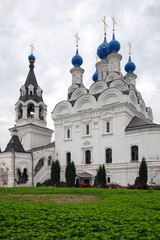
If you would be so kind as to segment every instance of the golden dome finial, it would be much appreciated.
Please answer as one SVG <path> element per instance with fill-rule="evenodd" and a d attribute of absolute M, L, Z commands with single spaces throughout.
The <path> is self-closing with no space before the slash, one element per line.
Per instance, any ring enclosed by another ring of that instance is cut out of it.
<path fill-rule="evenodd" d="M 102 20 L 102 21 L 104 24 L 104 36 L 106 36 L 106 27 L 108 27 L 107 23 L 106 22 L 105 15 L 103 19 Z"/>
<path fill-rule="evenodd" d="M 78 50 L 78 40 L 80 40 L 79 35 L 78 37 L 78 33 L 74 34 L 74 35 L 76 38 L 76 47 Z"/>

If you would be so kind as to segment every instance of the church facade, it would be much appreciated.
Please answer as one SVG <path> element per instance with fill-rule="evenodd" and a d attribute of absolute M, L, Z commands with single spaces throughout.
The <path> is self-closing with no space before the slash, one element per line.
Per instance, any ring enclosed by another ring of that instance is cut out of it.
<path fill-rule="evenodd" d="M 141 94 L 136 88 L 136 82 L 135 65 L 132 61 L 130 52 L 128 62 L 125 66 L 126 75 L 124 77 L 121 71 L 121 62 L 122 56 L 118 53 L 120 49 L 120 44 L 115 38 L 114 28 L 113 31 L 113 38 L 110 43 L 107 43 L 105 32 L 103 43 L 97 48 L 97 54 L 100 60 L 96 64 L 96 70 L 93 76 L 93 83 L 88 90 L 84 85 L 83 80 L 84 69 L 80 67 L 84 61 L 78 52 L 78 42 L 75 56 L 72 59 L 73 68 L 70 70 L 72 77 L 72 83 L 68 90 L 67 100 L 64 100 L 58 103 L 53 110 L 52 117 L 55 127 L 55 142 L 51 143 L 51 136 L 53 131 L 46 127 L 46 117 L 47 107 L 43 101 L 41 88 L 39 87 L 34 74 L 34 66 L 35 58 L 33 54 L 29 55 L 30 70 L 25 83 L 20 90 L 20 97 L 15 106 L 16 118 L 16 126 L 10 129 L 12 137 L 4 152 L 0 153 L 0 186 L 34 186 L 39 182 L 43 182 L 50 177 L 51 161 L 58 159 L 61 166 L 61 181 L 65 181 L 65 169 L 68 162 L 74 161 L 76 168 L 76 177 L 80 183 L 87 182 L 94 185 L 99 166 L 104 164 L 106 169 L 107 182 L 120 184 L 125 186 L 128 184 L 134 184 L 138 176 L 140 163 L 143 157 L 146 159 L 148 168 L 148 182 L 154 182 L 160 185 L 160 150 L 159 146 L 160 138 L 160 125 L 153 123 L 153 117 L 151 108 L 146 106 Z"/>

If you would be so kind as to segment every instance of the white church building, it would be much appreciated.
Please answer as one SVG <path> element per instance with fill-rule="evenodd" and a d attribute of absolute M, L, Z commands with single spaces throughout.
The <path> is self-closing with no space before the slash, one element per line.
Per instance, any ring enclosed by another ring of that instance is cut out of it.
<path fill-rule="evenodd" d="M 16 123 L 14 127 L 10 129 L 11 135 L 11 139 L 3 152 L 0 153 L 0 186 L 35 186 L 39 181 L 41 183 L 50 178 L 51 164 L 53 160 L 59 160 L 61 168 L 61 181 L 65 181 L 65 169 L 68 162 L 74 161 L 76 168 L 76 177 L 80 183 L 87 182 L 94 185 L 98 169 L 100 165 L 104 164 L 106 169 L 107 182 L 120 184 L 125 186 L 128 184 L 134 184 L 137 178 L 142 157 L 146 158 L 148 169 L 148 183 L 152 181 L 160 185 L 160 125 L 153 123 L 153 117 L 151 108 L 146 106 L 141 94 L 136 88 L 136 82 L 135 65 L 132 61 L 130 52 L 128 62 L 125 66 L 126 75 L 124 77 L 121 71 L 121 62 L 122 56 L 118 53 L 120 49 L 120 44 L 115 38 L 114 28 L 113 31 L 113 38 L 110 43 L 107 43 L 105 31 L 104 36 L 104 42 L 97 48 L 97 53 L 99 60 L 96 64 L 96 70 L 92 78 L 94 83 L 88 89 L 84 86 L 83 79 L 84 69 L 80 67 L 84 61 L 78 52 L 78 42 L 75 56 L 72 59 L 73 68 L 70 70 L 72 77 L 72 83 L 68 90 L 68 96 L 54 107 L 52 114 L 52 118 L 55 126 L 55 142 L 51 142 L 52 130 L 47 128 L 46 116 L 47 112 L 47 107 L 44 102 L 42 96 L 42 91 L 37 82 L 34 72 L 34 68 L 35 58 L 32 52 L 29 57 L 30 69 L 25 83 L 20 89 L 20 97 L 18 101 L 15 105 Z"/>

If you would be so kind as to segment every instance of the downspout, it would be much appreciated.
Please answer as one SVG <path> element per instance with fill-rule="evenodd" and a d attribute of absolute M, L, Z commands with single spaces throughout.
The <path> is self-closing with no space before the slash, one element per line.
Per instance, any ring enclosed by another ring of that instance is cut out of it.
<path fill-rule="evenodd" d="M 12 147 L 11 151 L 13 155 L 14 165 L 14 188 L 15 186 L 15 160 L 16 156 L 13 148 Z"/>
<path fill-rule="evenodd" d="M 33 158 L 33 152 L 31 150 L 32 163 L 32 187 L 34 187 L 34 171 Z"/>

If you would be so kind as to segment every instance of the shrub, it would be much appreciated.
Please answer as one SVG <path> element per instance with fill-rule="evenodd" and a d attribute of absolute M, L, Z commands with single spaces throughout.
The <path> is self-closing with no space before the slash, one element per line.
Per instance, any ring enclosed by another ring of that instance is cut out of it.
<path fill-rule="evenodd" d="M 107 187 L 106 186 L 106 170 L 104 165 L 101 166 L 100 164 L 100 166 L 97 173 L 98 183 L 99 186 L 103 188 Z"/>
<path fill-rule="evenodd" d="M 142 161 L 139 168 L 139 176 L 138 185 L 144 189 L 148 188 L 145 186 L 147 185 L 148 173 L 147 164 L 145 159 L 143 156 Z"/>
<path fill-rule="evenodd" d="M 74 186 L 76 174 L 76 169 L 73 161 L 71 162 L 70 162 L 67 164 L 65 174 L 67 187 L 71 187 Z"/>
<path fill-rule="evenodd" d="M 52 162 L 51 171 L 51 185 L 54 186 L 54 185 L 58 186 L 60 182 L 60 165 L 58 160 Z"/>

